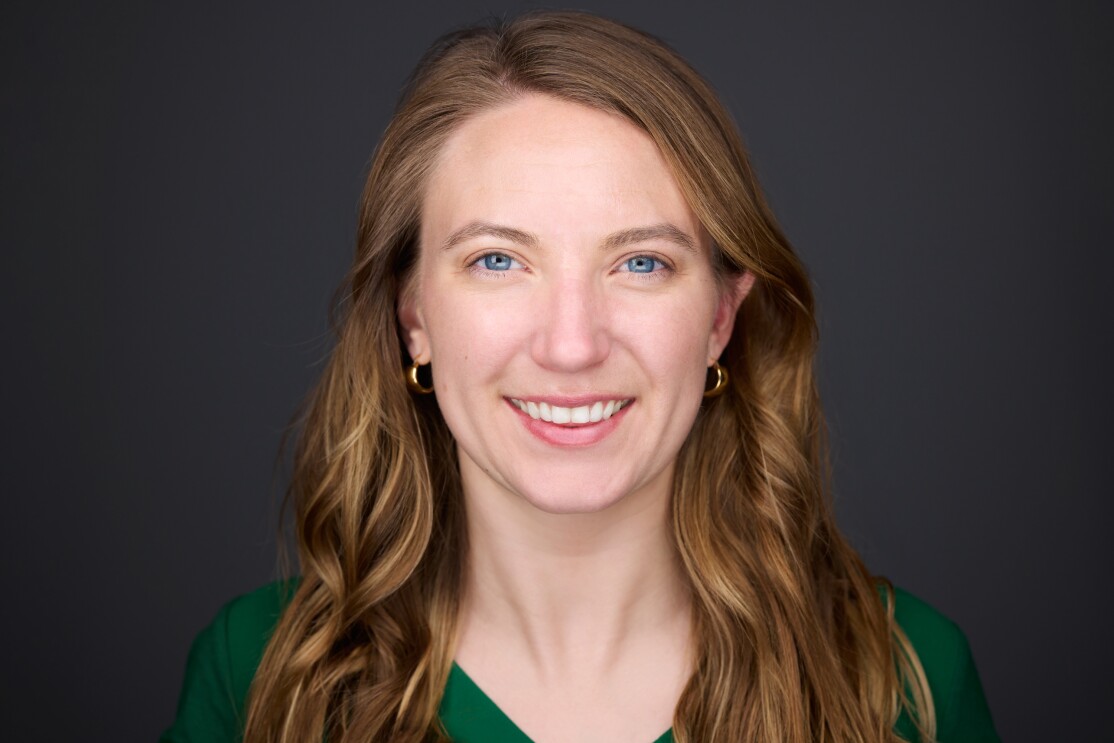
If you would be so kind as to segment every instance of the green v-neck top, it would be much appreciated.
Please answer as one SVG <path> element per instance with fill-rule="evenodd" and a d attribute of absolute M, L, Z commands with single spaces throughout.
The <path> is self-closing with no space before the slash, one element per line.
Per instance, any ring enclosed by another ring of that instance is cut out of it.
<path fill-rule="evenodd" d="M 454 743 L 531 743 L 531 739 L 492 701 L 458 665 L 454 663 L 447 681 L 439 712 L 441 720 Z M 671 731 L 666 731 L 652 743 L 673 743 Z"/>
<path fill-rule="evenodd" d="M 242 739 L 248 690 L 270 636 L 291 590 L 275 582 L 224 605 L 211 624 L 196 637 L 189 654 L 175 722 L 160 738 L 160 743 L 239 743 Z M 937 718 L 937 743 L 994 743 L 998 740 L 966 638 L 955 624 L 912 595 L 895 588 L 895 617 L 919 655 L 933 696 Z M 447 681 L 439 712 L 442 724 L 454 743 L 532 743 L 530 738 L 454 663 Z M 894 729 L 905 740 L 918 741 L 913 724 L 903 716 Z M 666 731 L 652 743 L 673 743 L 672 731 Z"/>

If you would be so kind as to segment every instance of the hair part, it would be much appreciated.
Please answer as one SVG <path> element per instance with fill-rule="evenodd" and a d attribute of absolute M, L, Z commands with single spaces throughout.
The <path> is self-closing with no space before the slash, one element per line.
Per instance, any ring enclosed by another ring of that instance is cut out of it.
<path fill-rule="evenodd" d="M 623 25 L 582 13 L 540 12 L 451 33 L 434 44 L 417 67 L 373 158 L 360 206 L 356 254 L 335 320 L 338 343 L 311 397 L 295 449 L 291 486 L 302 578 L 270 641 L 251 689 L 244 743 L 302 743 L 326 735 L 330 741 L 420 741 L 444 738 L 437 713 L 453 657 L 467 546 L 457 454 L 435 401 L 409 395 L 401 371 L 410 360 L 400 339 L 396 308 L 415 267 L 424 186 L 447 137 L 469 117 L 527 94 L 547 95 L 623 116 L 653 138 L 713 245 L 713 262 L 720 277 L 749 270 L 757 278 L 721 359 L 734 380 L 727 394 L 704 406 L 678 458 L 672 506 L 674 536 L 693 594 L 695 669 L 676 707 L 673 732 L 678 743 L 717 741 L 890 741 L 899 712 L 908 710 L 927 740 L 935 734 L 931 700 L 918 659 L 892 618 L 892 593 L 878 584 L 837 530 L 829 503 L 825 432 L 813 369 L 817 334 L 809 279 L 765 202 L 734 123 L 707 83 L 665 43 Z"/>

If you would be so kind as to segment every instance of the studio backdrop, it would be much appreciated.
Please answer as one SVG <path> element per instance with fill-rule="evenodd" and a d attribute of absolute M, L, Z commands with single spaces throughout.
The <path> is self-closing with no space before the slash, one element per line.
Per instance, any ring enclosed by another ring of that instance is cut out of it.
<path fill-rule="evenodd" d="M 354 247 L 355 208 L 369 158 L 409 71 L 432 39 L 456 26 L 533 7 L 529 2 L 212 4 L 8 3 L 0 13 L 3 86 L 2 238 L 6 290 L 4 583 L 7 587 L 3 711 L 7 740 L 152 741 L 172 719 L 189 642 L 224 602 L 276 576 L 276 527 L 285 471 L 277 463 L 281 439 L 332 346 L 326 314 Z M 818 296 L 821 384 L 833 442 L 834 495 L 841 525 L 871 567 L 951 616 L 968 634 L 1000 733 L 1009 741 L 1101 740 L 1114 658 L 1102 632 L 1109 611 L 1111 398 L 1112 154 L 1110 4 L 1078 2 L 647 3 L 591 2 L 588 8 L 649 31 L 670 43 L 713 83 L 737 119 L 776 215 L 809 268 Z"/>

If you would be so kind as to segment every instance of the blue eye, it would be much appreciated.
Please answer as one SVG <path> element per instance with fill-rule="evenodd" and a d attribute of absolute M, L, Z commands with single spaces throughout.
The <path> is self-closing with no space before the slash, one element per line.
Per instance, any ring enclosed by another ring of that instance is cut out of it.
<path fill-rule="evenodd" d="M 652 273 L 658 265 L 662 265 L 661 261 L 649 256 L 636 256 L 626 261 L 625 265 L 627 270 L 633 273 L 640 273 L 645 274 Z"/>
<path fill-rule="evenodd" d="M 514 262 L 509 256 L 499 253 L 491 253 L 482 257 L 482 263 L 485 268 L 492 271 L 506 271 L 510 269 Z"/>

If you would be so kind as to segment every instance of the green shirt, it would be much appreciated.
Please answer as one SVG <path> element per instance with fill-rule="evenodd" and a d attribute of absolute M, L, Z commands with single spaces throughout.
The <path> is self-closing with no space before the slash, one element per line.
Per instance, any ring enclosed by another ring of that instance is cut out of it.
<path fill-rule="evenodd" d="M 190 651 L 175 723 L 161 738 L 159 743 L 238 743 L 242 735 L 247 694 L 264 649 L 284 604 L 282 584 L 275 582 L 224 605 L 210 625 L 197 636 Z M 992 743 L 998 740 L 966 638 L 955 624 L 912 595 L 895 588 L 895 617 L 919 655 L 933 696 L 937 718 L 938 743 Z M 440 707 L 440 719 L 454 743 L 531 743 L 529 739 L 458 666 L 453 664 Z M 916 740 L 914 728 L 904 715 L 894 729 L 906 740 Z M 672 743 L 672 734 L 668 730 L 653 743 Z"/>

